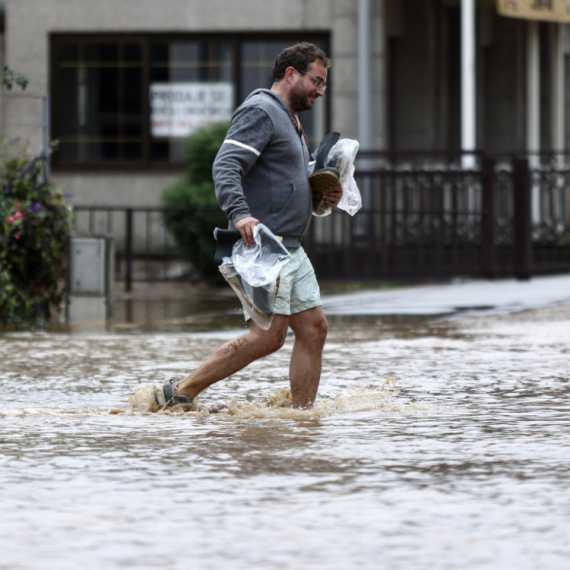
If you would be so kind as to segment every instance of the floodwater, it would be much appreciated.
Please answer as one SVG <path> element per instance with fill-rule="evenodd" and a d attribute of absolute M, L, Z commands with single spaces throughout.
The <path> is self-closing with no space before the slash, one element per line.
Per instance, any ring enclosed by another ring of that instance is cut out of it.
<path fill-rule="evenodd" d="M 14 333 L 0 336 L 0 491 L 2 514 L 0 521 L 0 569 L 254 569 L 556 569 L 570 568 L 570 502 L 569 485 L 570 305 L 509 315 L 462 320 L 363 318 L 331 318 L 319 399 L 313 411 L 297 411 L 281 406 L 293 338 L 278 352 L 211 388 L 200 399 L 201 412 L 149 413 L 132 409 L 127 400 L 138 387 L 185 375 L 222 342 L 240 331 L 182 332 Z"/>

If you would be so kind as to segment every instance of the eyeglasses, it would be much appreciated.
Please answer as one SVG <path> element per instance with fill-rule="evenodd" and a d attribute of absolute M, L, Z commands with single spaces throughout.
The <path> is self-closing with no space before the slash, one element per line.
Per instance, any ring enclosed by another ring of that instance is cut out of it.
<path fill-rule="evenodd" d="M 325 92 L 327 88 L 327 86 L 326 82 L 320 79 L 309 74 L 305 71 L 295 68 L 297 71 L 309 77 L 313 80 L 315 88 L 320 89 L 322 89 L 324 93 Z"/>

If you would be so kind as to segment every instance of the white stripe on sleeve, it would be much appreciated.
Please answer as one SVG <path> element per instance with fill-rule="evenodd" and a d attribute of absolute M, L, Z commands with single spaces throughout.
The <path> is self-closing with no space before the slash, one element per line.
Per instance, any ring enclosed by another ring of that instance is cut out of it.
<path fill-rule="evenodd" d="M 254 148 L 250 146 L 235 140 L 231 139 L 227 139 L 223 141 L 226 143 L 233 144 L 240 147 L 250 151 L 257 155 L 258 156 L 260 156 L 260 152 L 258 151 Z"/>

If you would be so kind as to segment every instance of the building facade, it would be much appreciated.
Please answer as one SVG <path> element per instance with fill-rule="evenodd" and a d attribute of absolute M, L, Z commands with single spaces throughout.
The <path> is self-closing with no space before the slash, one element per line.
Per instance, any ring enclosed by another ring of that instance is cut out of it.
<path fill-rule="evenodd" d="M 462 149 L 461 20 L 463 0 L 209 0 L 4 0 L 0 56 L 9 67 L 27 76 L 30 82 L 23 99 L 3 91 L 0 116 L 3 135 L 28 135 L 36 145 L 42 143 L 42 129 L 59 144 L 52 157 L 53 181 L 73 194 L 76 205 L 158 206 L 162 191 L 185 170 L 181 145 L 188 130 L 210 121 L 227 119 L 249 92 L 258 87 L 270 87 L 273 59 L 283 48 L 298 41 L 311 41 L 322 47 L 333 59 L 327 94 L 303 120 L 313 148 L 330 129 L 340 131 L 342 136 L 364 141 L 366 150 L 458 150 Z M 527 21 L 497 15 L 494 0 L 479 0 L 474 7 L 475 148 L 498 154 L 543 149 L 565 150 L 570 134 L 564 115 L 570 101 L 566 95 L 568 46 L 566 25 L 542 22 L 530 27 Z M 42 110 L 41 101 L 28 96 L 48 96 L 49 121 Z M 538 79 L 529 63 L 538 54 Z M 531 39 L 537 44 L 534 52 L 528 51 Z"/>
<path fill-rule="evenodd" d="M 212 120 L 226 119 L 252 89 L 271 86 L 270 72 L 275 56 L 285 47 L 299 41 L 313 41 L 335 59 L 330 89 L 303 123 L 313 146 L 332 128 L 351 138 L 358 138 L 355 72 L 357 65 L 356 29 L 357 3 L 350 0 L 292 0 L 288 2 L 244 0 L 238 2 L 187 0 L 100 0 L 9 0 L 5 1 L 4 62 L 30 79 L 26 94 L 50 95 L 50 137 L 59 144 L 52 158 L 53 180 L 74 195 L 74 202 L 84 204 L 135 205 L 158 205 L 162 190 L 185 170 L 181 149 L 185 129 Z M 4 133 L 17 134 L 19 124 L 42 122 L 41 106 L 14 98 L 3 94 L 2 117 Z M 188 103 L 178 124 L 168 124 L 167 113 L 176 112 L 176 100 Z M 381 101 L 381 85 L 378 79 L 376 100 Z M 379 60 L 384 56 L 379 46 L 373 57 Z M 380 20 L 380 10 L 376 6 L 374 19 Z"/>

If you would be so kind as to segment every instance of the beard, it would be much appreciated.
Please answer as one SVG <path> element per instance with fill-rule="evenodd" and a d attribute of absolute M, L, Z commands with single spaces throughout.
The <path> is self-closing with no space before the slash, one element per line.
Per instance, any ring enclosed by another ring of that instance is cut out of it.
<path fill-rule="evenodd" d="M 296 112 L 300 112 L 313 109 L 313 102 L 309 101 L 309 96 L 307 91 L 303 85 L 301 78 L 291 91 L 289 97 L 290 103 L 293 108 Z"/>

